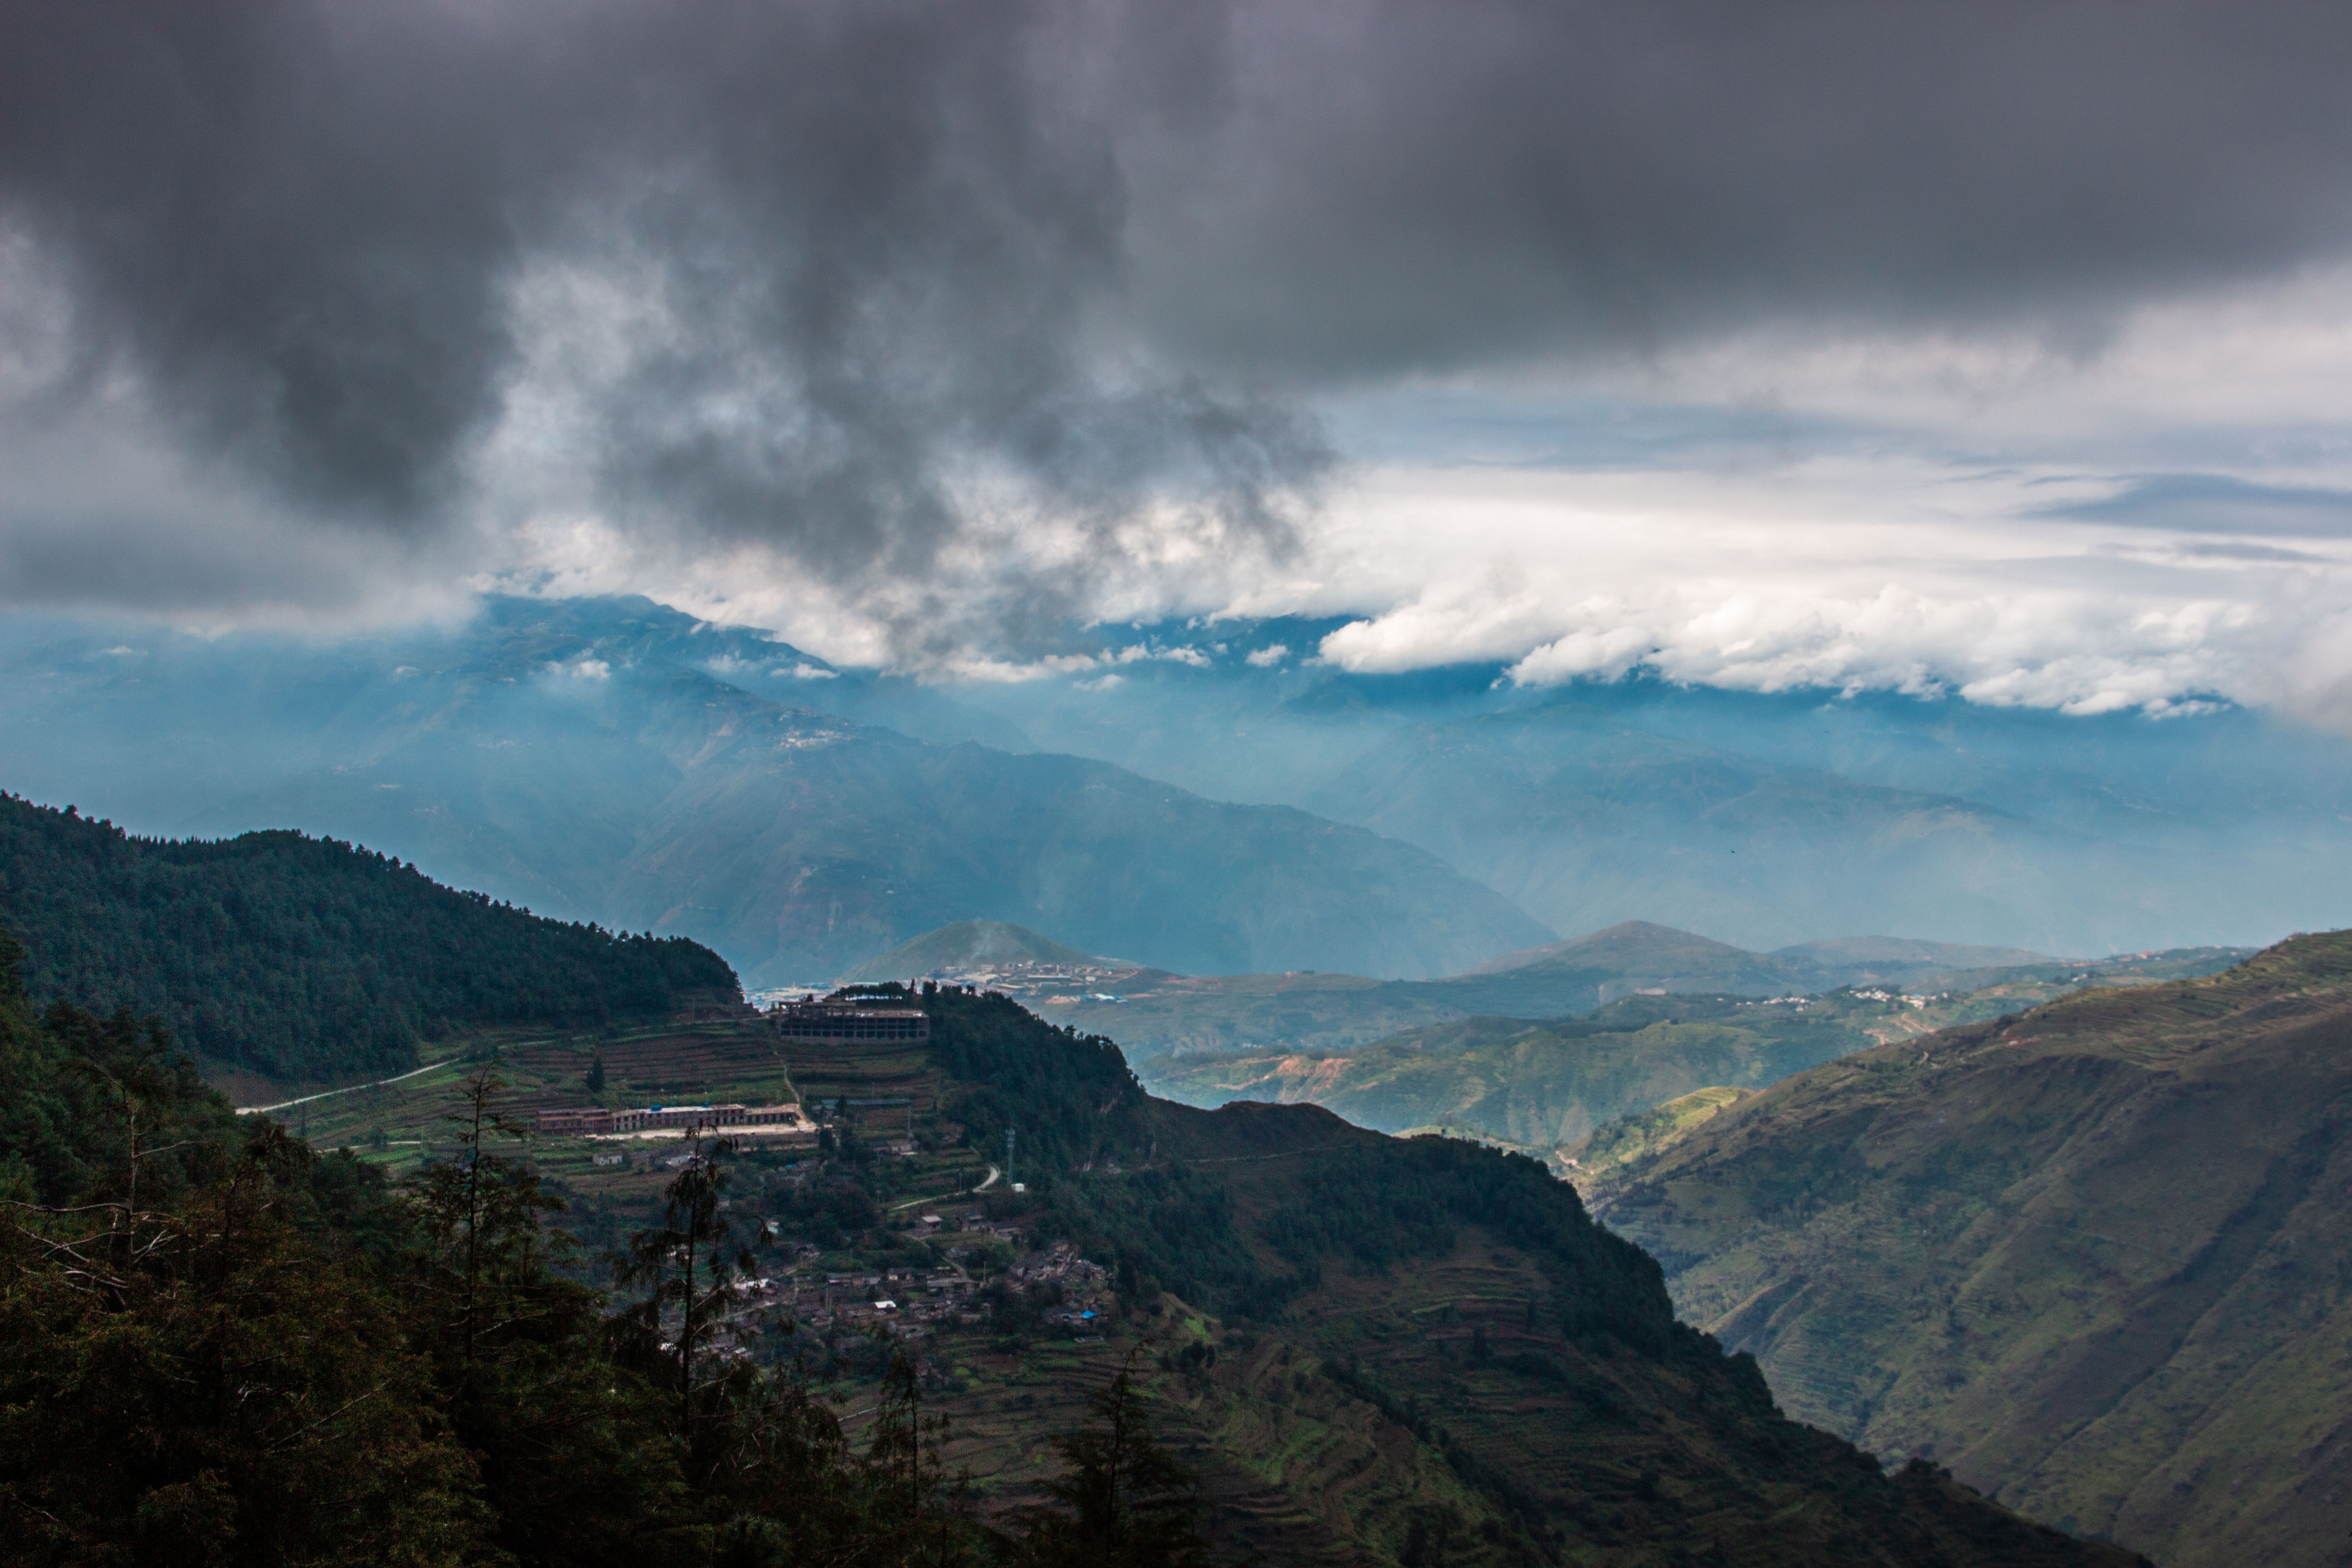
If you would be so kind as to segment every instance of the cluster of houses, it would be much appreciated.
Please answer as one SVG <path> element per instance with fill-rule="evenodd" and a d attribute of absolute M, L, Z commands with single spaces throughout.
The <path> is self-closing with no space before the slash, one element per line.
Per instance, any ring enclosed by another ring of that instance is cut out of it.
<path fill-rule="evenodd" d="M 949 1323 L 975 1324 L 983 1321 L 984 1311 L 971 1300 L 974 1283 L 958 1269 L 888 1270 L 862 1274 L 830 1274 L 820 1282 L 793 1276 L 743 1281 L 736 1289 L 741 1310 L 786 1309 L 803 1325 L 817 1331 L 879 1330 L 901 1340 L 922 1339 L 932 1326 Z"/>
<path fill-rule="evenodd" d="M 947 1267 L 827 1273 L 820 1278 L 802 1273 L 798 1265 L 813 1259 L 814 1249 L 803 1247 L 793 1268 L 779 1276 L 744 1279 L 734 1284 L 735 1315 L 774 1310 L 789 1312 L 801 1325 L 819 1333 L 881 1331 L 901 1341 L 921 1340 L 937 1327 L 978 1325 L 986 1320 L 986 1308 L 975 1299 L 977 1284 L 959 1264 L 970 1249 L 955 1245 L 946 1249 Z M 1068 1326 L 1084 1336 L 1111 1310 L 1111 1280 L 1105 1268 L 1077 1254 L 1068 1241 L 1026 1256 L 1008 1271 L 1007 1279 L 1026 1292 L 1049 1284 L 1058 1287 L 1045 1321 Z M 1019 1234 L 1011 1226 L 987 1226 L 977 1211 L 959 1218 L 969 1228 L 954 1234 L 1012 1240 Z M 925 1230 L 936 1234 L 942 1217 L 929 1214 L 920 1217 Z"/>
<path fill-rule="evenodd" d="M 1044 1316 L 1048 1323 L 1065 1323 L 1083 1332 L 1096 1325 L 1109 1310 L 1111 1280 L 1105 1268 L 1077 1254 L 1067 1241 L 1057 1241 L 1045 1251 L 1031 1255 L 1013 1267 L 1009 1278 L 1024 1288 L 1051 1283 L 1060 1286 L 1060 1303 Z"/>

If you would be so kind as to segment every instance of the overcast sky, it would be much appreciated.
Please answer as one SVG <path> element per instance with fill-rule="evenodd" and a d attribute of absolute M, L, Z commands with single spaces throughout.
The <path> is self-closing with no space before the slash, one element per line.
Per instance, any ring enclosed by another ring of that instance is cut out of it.
<path fill-rule="evenodd" d="M 764 626 L 835 659 L 1012 671 L 1057 648 L 1073 623 L 1207 613 L 1355 615 L 1320 655 L 1355 669 L 1496 658 L 1534 682 L 1653 668 L 1724 686 L 1953 688 L 1979 700 L 2098 710 L 2227 698 L 2352 719 L 2352 13 L 2339 5 L 1559 3 L 1145 4 L 284 0 L 267 5 L 0 1 L 0 601 L 146 612 L 183 624 L 348 626 L 461 611 L 482 590 L 635 592 Z"/>

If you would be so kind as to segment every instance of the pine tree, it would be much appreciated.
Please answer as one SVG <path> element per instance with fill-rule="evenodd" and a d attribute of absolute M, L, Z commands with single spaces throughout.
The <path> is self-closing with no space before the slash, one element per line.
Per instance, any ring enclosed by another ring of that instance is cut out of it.
<path fill-rule="evenodd" d="M 1021 1518 L 1020 1555 L 1037 1568 L 1205 1568 L 1210 1557 L 1197 1529 L 1201 1507 L 1195 1475 L 1150 1436 L 1145 1396 L 1134 1386 L 1130 1363 L 1088 1401 L 1089 1421 L 1079 1429 L 1050 1439 L 1069 1469 L 1044 1488 L 1058 1507 L 1026 1510 Z"/>

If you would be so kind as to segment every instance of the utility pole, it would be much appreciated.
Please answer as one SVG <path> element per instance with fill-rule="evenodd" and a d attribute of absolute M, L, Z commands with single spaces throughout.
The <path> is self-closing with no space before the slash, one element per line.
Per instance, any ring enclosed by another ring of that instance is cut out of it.
<path fill-rule="evenodd" d="M 1005 1140 L 1005 1179 L 1008 1188 L 1013 1184 L 1013 1160 L 1016 1133 L 1016 1129 L 1008 1126 Z"/>

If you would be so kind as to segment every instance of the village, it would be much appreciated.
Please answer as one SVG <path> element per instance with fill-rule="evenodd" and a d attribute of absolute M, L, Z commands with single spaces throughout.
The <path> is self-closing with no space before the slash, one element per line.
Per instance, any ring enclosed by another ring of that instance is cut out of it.
<path fill-rule="evenodd" d="M 930 1243 L 937 1261 L 929 1266 L 830 1268 L 818 1247 L 800 1243 L 782 1271 L 738 1279 L 728 1287 L 731 1298 L 709 1342 L 709 1353 L 730 1358 L 754 1357 L 763 1337 L 779 1329 L 816 1341 L 830 1356 L 848 1358 L 861 1342 L 899 1345 L 928 1373 L 943 1366 L 930 1342 L 953 1330 L 1035 1331 L 1078 1344 L 1097 1343 L 1116 1308 L 1108 1270 L 1079 1254 L 1068 1240 L 1056 1240 L 991 1272 L 979 1259 L 1023 1240 L 1018 1226 L 992 1223 L 977 1208 L 949 1220 L 926 1213 L 903 1239 Z M 780 1240 L 775 1221 L 761 1225 L 762 1240 Z"/>

